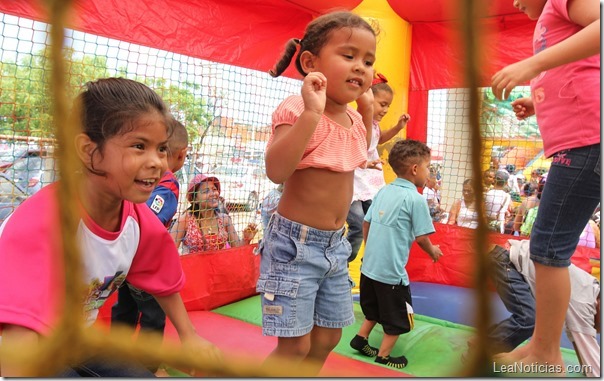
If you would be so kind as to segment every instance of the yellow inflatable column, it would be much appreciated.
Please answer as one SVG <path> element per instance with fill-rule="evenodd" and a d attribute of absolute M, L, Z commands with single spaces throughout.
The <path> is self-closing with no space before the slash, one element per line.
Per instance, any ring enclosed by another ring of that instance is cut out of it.
<path fill-rule="evenodd" d="M 375 71 L 384 74 L 394 92 L 393 102 L 386 116 L 381 120 L 380 127 L 384 130 L 389 129 L 396 124 L 400 115 L 408 111 L 408 94 L 410 73 L 411 25 L 399 17 L 392 9 L 386 0 L 365 0 L 352 11 L 368 20 L 378 33 L 377 42 L 377 59 L 375 65 Z M 387 162 L 388 152 L 397 139 L 396 137 L 378 148 L 380 156 L 386 164 L 384 166 L 384 176 L 387 183 L 393 180 L 396 176 Z M 360 276 L 360 267 L 364 246 L 362 246 L 358 256 L 350 265 L 350 275 L 357 285 L 353 291 L 357 293 Z M 399 133 L 400 138 L 406 138 L 406 128 Z"/>

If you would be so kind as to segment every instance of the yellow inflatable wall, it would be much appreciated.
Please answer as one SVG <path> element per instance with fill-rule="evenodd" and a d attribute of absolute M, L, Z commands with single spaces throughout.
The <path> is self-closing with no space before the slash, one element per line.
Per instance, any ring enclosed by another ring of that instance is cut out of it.
<path fill-rule="evenodd" d="M 408 111 L 408 95 L 410 72 L 411 31 L 411 25 L 396 14 L 385 0 L 364 0 L 353 12 L 367 19 L 378 31 L 377 58 L 375 66 L 376 71 L 385 75 L 394 93 L 393 102 L 387 114 L 382 120 L 380 126 L 382 130 L 387 130 L 396 124 L 400 115 Z M 382 160 L 386 163 L 383 167 L 386 182 L 392 181 L 396 176 L 387 162 L 388 153 L 396 138 L 378 148 Z M 353 291 L 357 293 L 360 276 L 360 266 L 364 247 L 363 246 L 354 262 L 350 263 L 350 275 L 357 285 Z M 406 128 L 399 133 L 400 138 L 406 138 Z M 413 115 L 411 117 L 409 124 L 413 124 Z"/>

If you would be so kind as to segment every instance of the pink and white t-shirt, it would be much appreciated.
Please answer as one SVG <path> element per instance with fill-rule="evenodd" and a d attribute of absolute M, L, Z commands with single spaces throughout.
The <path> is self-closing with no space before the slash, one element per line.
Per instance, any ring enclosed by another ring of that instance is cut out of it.
<path fill-rule="evenodd" d="M 543 72 L 537 77 L 531 81 L 532 98 L 538 123 L 542 137 L 546 158 L 562 150 L 582 147 L 600 143 L 600 54 L 594 56 L 560 66 Z M 533 48 L 535 54 L 564 40 L 583 28 L 571 21 L 568 12 L 568 0 L 548 0 L 545 5 L 536 25 L 533 38 Z"/>
<path fill-rule="evenodd" d="M 24 202 L 0 227 L 0 311 L 0 324 L 12 324 L 26 327 L 42 334 L 48 333 L 61 312 L 60 305 L 63 299 L 64 288 L 62 246 L 58 224 L 57 183 L 44 188 Z M 88 324 L 95 322 L 99 309 L 113 292 L 127 279 L 132 285 L 153 295 L 165 296 L 177 293 L 183 287 L 185 279 L 176 247 L 168 232 L 146 204 L 134 204 L 128 201 L 123 201 L 121 226 L 118 232 L 105 231 L 86 215 L 80 220 L 77 235 L 84 266 L 84 280 L 89 289 L 82 303 Z"/>

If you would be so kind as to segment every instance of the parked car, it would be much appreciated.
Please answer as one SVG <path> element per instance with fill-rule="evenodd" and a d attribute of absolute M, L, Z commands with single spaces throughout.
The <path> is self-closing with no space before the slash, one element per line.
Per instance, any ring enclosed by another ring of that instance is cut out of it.
<path fill-rule="evenodd" d="M 244 205 L 248 211 L 257 210 L 260 201 L 275 185 L 268 178 L 264 167 L 243 165 L 228 164 L 217 166 L 209 175 L 217 177 L 221 183 L 221 194 L 224 198 L 227 204 L 231 204 Z"/>
<path fill-rule="evenodd" d="M 0 173 L 0 224 L 13 212 L 15 208 L 23 202 L 29 195 L 13 181 L 7 178 L 5 174 Z"/>
<path fill-rule="evenodd" d="M 12 181 L 29 195 L 34 194 L 44 186 L 50 184 L 58 179 L 58 170 L 57 163 L 54 157 L 50 156 L 41 156 L 26 156 L 18 159 L 9 167 L 4 170 L 3 174 Z"/>
<path fill-rule="evenodd" d="M 38 157 L 47 155 L 47 151 L 45 149 L 26 147 L 28 146 L 18 146 L 11 149 L 0 152 L 0 172 L 4 171 L 22 160 L 33 157 Z"/>

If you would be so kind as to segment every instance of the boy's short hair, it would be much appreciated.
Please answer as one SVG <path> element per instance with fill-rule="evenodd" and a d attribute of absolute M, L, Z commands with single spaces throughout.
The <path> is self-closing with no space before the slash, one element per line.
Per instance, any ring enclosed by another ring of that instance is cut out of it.
<path fill-rule="evenodd" d="M 507 183 L 507 182 L 509 178 L 509 174 L 507 171 L 503 170 L 498 170 L 496 173 L 495 178 L 495 182 L 496 184 L 501 185 Z"/>
<path fill-rule="evenodd" d="M 399 176 L 405 173 L 406 169 L 412 165 L 420 163 L 421 160 L 429 159 L 431 156 L 431 149 L 425 144 L 416 140 L 399 140 L 394 145 L 389 153 L 388 162 L 395 173 Z"/>
<path fill-rule="evenodd" d="M 172 155 L 176 153 L 184 148 L 188 147 L 188 132 L 183 124 L 181 123 L 173 117 L 170 117 L 169 119 L 171 134 L 168 139 L 168 146 L 169 154 Z"/>

